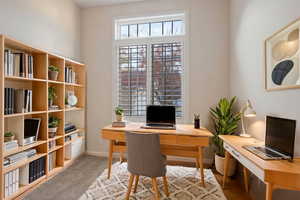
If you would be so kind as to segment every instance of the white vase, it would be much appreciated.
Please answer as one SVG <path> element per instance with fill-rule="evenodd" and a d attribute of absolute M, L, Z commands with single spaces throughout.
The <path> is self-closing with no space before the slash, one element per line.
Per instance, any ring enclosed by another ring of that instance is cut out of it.
<path fill-rule="evenodd" d="M 225 158 L 217 155 L 216 153 L 215 156 L 215 166 L 217 171 L 222 175 L 224 175 L 224 168 Z M 229 161 L 228 167 L 228 171 L 227 175 L 230 176 L 234 175 L 236 168 L 237 163 L 235 159 L 232 156 Z"/>
<path fill-rule="evenodd" d="M 118 122 L 122 122 L 123 120 L 123 114 L 121 115 L 116 115 L 116 121 Z"/>

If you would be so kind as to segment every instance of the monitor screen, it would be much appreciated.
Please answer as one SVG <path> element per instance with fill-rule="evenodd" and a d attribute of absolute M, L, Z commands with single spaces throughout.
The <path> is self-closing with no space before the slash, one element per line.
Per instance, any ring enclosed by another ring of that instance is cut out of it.
<path fill-rule="evenodd" d="M 165 106 L 149 105 L 151 106 L 147 106 L 147 114 L 146 118 L 147 124 L 171 124 L 175 125 L 176 123 L 176 111 L 175 106 Z"/>
<path fill-rule="evenodd" d="M 265 142 L 266 147 L 272 148 L 273 149 L 285 155 L 290 156 L 293 158 L 294 150 L 295 133 L 296 127 L 296 121 L 294 120 L 280 118 L 268 116 L 266 118 L 266 135 Z"/>
<path fill-rule="evenodd" d="M 29 119 L 25 119 L 24 122 L 24 137 L 26 138 L 34 136 L 36 136 L 35 140 L 36 138 L 37 140 L 39 129 L 41 119 L 37 118 L 31 118 Z"/>

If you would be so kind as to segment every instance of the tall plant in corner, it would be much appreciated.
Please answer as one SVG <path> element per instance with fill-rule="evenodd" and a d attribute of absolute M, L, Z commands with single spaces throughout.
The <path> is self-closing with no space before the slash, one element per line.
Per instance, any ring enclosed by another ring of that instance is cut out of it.
<path fill-rule="evenodd" d="M 217 171 L 223 174 L 223 164 L 224 160 L 225 152 L 223 145 L 223 141 L 220 139 L 219 135 L 230 135 L 234 134 L 238 127 L 238 124 L 240 120 L 241 115 L 239 112 L 235 113 L 233 111 L 233 106 L 236 101 L 236 97 L 231 98 L 233 99 L 221 98 L 218 104 L 215 108 L 210 108 L 210 113 L 214 123 L 214 132 L 213 139 L 212 139 L 215 152 L 216 156 L 215 157 L 215 162 Z"/>

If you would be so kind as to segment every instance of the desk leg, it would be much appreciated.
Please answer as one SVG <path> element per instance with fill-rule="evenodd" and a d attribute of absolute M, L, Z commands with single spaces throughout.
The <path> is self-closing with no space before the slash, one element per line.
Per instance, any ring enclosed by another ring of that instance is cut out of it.
<path fill-rule="evenodd" d="M 267 185 L 266 190 L 266 200 L 272 200 L 273 185 L 270 183 L 266 183 L 266 187 Z"/>
<path fill-rule="evenodd" d="M 223 189 L 225 186 L 226 180 L 228 171 L 228 167 L 229 161 L 231 156 L 229 152 L 225 151 L 225 156 L 224 165 L 224 169 L 223 184 Z"/>
<path fill-rule="evenodd" d="M 114 141 L 112 140 L 108 141 L 110 142 L 109 145 L 109 150 L 108 165 L 108 177 L 106 178 L 110 179 L 111 170 L 112 162 L 113 149 L 113 145 Z"/>
<path fill-rule="evenodd" d="M 203 149 L 202 147 L 198 147 L 198 153 L 199 159 L 200 171 L 202 186 L 205 187 L 204 176 L 204 171 L 203 156 Z"/>
<path fill-rule="evenodd" d="M 245 190 L 248 194 L 249 188 L 248 181 L 249 173 L 248 169 L 243 166 L 243 170 L 244 180 Z"/>

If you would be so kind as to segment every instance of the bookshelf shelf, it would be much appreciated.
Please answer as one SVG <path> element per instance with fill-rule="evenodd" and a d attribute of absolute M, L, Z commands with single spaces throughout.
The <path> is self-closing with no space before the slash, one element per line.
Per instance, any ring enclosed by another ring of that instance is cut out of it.
<path fill-rule="evenodd" d="M 28 185 L 19 185 L 19 190 L 10 196 L 5 197 L 4 187 L 0 187 L 0 200 L 18 199 L 33 188 L 57 174 L 72 164 L 76 157 L 69 160 L 65 159 L 66 144 L 70 144 L 81 138 L 83 142 L 76 142 L 80 145 L 80 148 L 84 146 L 85 122 L 85 103 L 86 65 L 61 56 L 53 54 L 43 50 L 35 48 L 11 38 L 0 34 L 0 81 L 0 96 L 4 97 L 0 102 L 0 146 L 3 150 L 0 150 L 0 174 L 3 176 L 0 179 L 0 185 L 5 185 L 5 174 L 12 173 L 19 168 L 23 170 L 34 161 L 35 161 L 45 156 L 45 176 L 41 177 Z M 24 136 L 25 119 L 37 118 L 41 119 L 38 135 L 38 141 L 32 144 L 18 147 L 8 151 L 4 151 L 4 134 L 6 132 L 13 132 L 18 143 L 23 142 Z M 31 149 L 36 149 L 37 154 L 32 157 L 22 160 L 4 168 L 4 162 L 5 158 Z M 60 121 L 55 138 L 49 138 L 49 118 L 53 116 L 60 119 Z M 58 110 L 50 110 L 48 97 L 49 87 L 54 87 L 56 96 L 52 104 L 59 106 Z M 65 105 L 66 98 L 70 93 L 76 96 L 78 100 L 76 107 L 68 108 Z M 50 80 L 48 69 L 51 64 L 59 69 L 57 80 Z M 64 126 L 68 121 L 81 128 L 65 135 Z M 80 137 L 69 142 L 65 142 L 65 137 L 80 132 Z M 47 167 L 51 156 L 51 163 L 55 163 L 54 169 L 50 171 Z M 20 91 L 25 91 L 20 95 L 14 95 Z M 24 104 L 19 107 L 21 101 L 24 100 Z M 50 149 L 50 145 L 56 145 L 54 148 Z M 27 112 L 21 113 L 24 108 Z M 18 99 L 14 102 L 13 97 Z M 7 88 L 12 88 L 9 92 Z"/>
<path fill-rule="evenodd" d="M 84 132 L 84 129 L 80 128 L 76 130 L 69 133 L 65 133 L 64 137 L 65 136 L 68 136 L 74 134 L 75 133 Z"/>
<path fill-rule="evenodd" d="M 52 148 L 47 152 L 51 153 L 60 149 L 64 146 L 62 145 L 57 145 L 53 148 Z"/>
<path fill-rule="evenodd" d="M 3 171 L 3 175 L 4 174 L 8 172 L 21 167 L 27 164 L 44 156 L 46 156 L 46 153 L 39 153 L 34 156 L 30 158 L 28 158 L 23 161 L 17 162 L 17 163 L 7 167 L 4 167 Z"/>
<path fill-rule="evenodd" d="M 80 111 L 85 109 L 82 107 L 74 107 L 72 108 L 65 108 L 65 112 L 74 111 Z"/>
<path fill-rule="evenodd" d="M 46 143 L 48 141 L 38 141 L 34 143 L 29 145 L 24 146 L 20 146 L 16 149 L 9 151 L 4 151 L 3 155 L 4 157 L 14 154 L 30 149 Z"/>
<path fill-rule="evenodd" d="M 53 141 L 58 139 L 63 138 L 63 135 L 57 135 L 59 136 L 55 136 L 54 138 L 49 138 L 48 141 Z"/>
<path fill-rule="evenodd" d="M 48 81 L 44 79 L 32 78 L 32 79 L 20 77 L 12 76 L 5 76 L 6 81 L 7 80 L 22 81 L 27 81 L 25 82 L 29 81 L 44 82 Z"/>
<path fill-rule="evenodd" d="M 46 111 L 35 111 L 33 112 L 19 113 L 12 114 L 4 115 L 5 118 L 16 117 L 28 115 L 41 114 L 48 112 Z"/>

